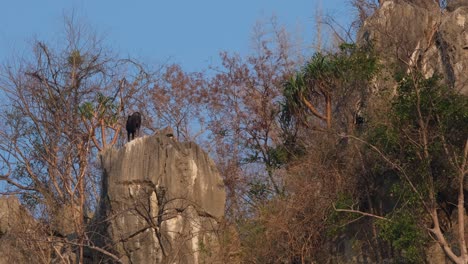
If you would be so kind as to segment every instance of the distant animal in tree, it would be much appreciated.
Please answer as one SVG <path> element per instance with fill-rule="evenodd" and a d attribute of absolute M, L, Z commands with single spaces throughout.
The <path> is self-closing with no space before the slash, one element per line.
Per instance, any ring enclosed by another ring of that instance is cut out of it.
<path fill-rule="evenodd" d="M 126 126 L 128 141 L 129 142 L 134 139 L 135 139 L 135 135 L 138 136 L 139 136 L 139 132 L 141 125 L 142 120 L 141 113 L 137 112 L 135 112 L 131 115 L 129 115 L 126 124 Z"/>

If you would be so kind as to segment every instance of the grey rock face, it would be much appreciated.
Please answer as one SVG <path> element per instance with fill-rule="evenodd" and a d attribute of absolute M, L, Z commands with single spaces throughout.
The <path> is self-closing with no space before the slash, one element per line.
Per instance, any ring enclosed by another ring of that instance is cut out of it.
<path fill-rule="evenodd" d="M 23 211 L 19 202 L 16 198 L 12 197 L 0 197 L 0 234 L 6 233 L 10 231 L 17 223 L 18 219 L 22 219 L 21 218 Z"/>
<path fill-rule="evenodd" d="M 25 239 L 22 238 L 34 233 L 37 225 L 33 219 L 25 209 L 21 205 L 16 197 L 12 197 L 0 196 L 0 264 L 15 263 L 34 263 L 34 257 L 31 253 L 31 249 L 37 250 L 37 248 L 32 247 L 30 243 Z"/>
<path fill-rule="evenodd" d="M 107 238 L 96 237 L 97 243 L 105 247 L 112 245 L 113 252 L 121 258 L 122 263 L 220 263 L 219 254 L 218 221 L 223 217 L 226 196 L 222 180 L 212 160 L 194 143 L 181 143 L 168 136 L 171 130 L 164 130 L 153 136 L 135 139 L 120 149 L 110 149 L 101 155 L 101 161 L 104 169 L 102 198 L 97 218 L 97 225 L 103 227 L 98 233 Z"/>
<path fill-rule="evenodd" d="M 449 0 L 447 4 L 447 10 L 451 12 L 457 9 L 457 8 L 465 6 L 465 8 L 468 4 L 466 0 Z"/>
<path fill-rule="evenodd" d="M 384 64 L 402 68 L 417 67 L 427 77 L 437 74 L 442 76 L 448 85 L 463 94 L 468 95 L 468 1 L 452 1 L 445 11 L 441 11 L 433 1 L 388 0 L 383 2 L 379 10 L 369 19 L 365 23 L 359 34 L 358 42 L 363 43 L 367 41 L 372 41 L 377 49 L 383 56 Z"/>

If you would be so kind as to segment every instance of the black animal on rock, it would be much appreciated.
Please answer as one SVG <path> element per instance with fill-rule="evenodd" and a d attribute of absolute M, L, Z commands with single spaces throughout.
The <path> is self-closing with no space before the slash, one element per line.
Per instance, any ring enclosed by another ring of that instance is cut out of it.
<path fill-rule="evenodd" d="M 142 121 L 141 115 L 139 112 L 135 112 L 131 115 L 129 115 L 126 124 L 126 126 L 128 141 L 129 142 L 135 138 L 135 134 L 137 136 L 139 136 L 139 130 L 141 126 L 141 119 Z"/>

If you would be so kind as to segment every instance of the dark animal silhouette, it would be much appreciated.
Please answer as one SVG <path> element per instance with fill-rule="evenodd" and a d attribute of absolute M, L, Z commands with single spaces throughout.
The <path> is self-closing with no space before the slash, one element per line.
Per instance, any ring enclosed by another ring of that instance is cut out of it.
<path fill-rule="evenodd" d="M 126 124 L 126 126 L 128 141 L 129 142 L 135 138 L 135 134 L 137 136 L 139 136 L 139 132 L 141 125 L 141 119 L 142 121 L 141 115 L 139 112 L 135 112 L 131 115 L 129 115 Z"/>

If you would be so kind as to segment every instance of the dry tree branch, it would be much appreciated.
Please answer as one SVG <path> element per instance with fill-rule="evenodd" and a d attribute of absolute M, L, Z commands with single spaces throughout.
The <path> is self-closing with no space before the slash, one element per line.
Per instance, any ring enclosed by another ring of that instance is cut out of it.
<path fill-rule="evenodd" d="M 336 208 L 335 204 L 333 203 L 332 205 L 334 210 L 338 212 L 346 212 L 359 214 L 364 216 L 368 216 L 374 218 L 376 218 L 382 220 L 389 221 L 391 222 L 390 218 L 389 220 L 388 218 L 373 214 L 364 212 L 359 210 L 349 209 L 340 209 Z"/>

